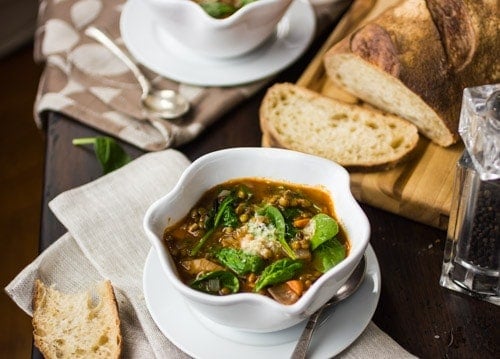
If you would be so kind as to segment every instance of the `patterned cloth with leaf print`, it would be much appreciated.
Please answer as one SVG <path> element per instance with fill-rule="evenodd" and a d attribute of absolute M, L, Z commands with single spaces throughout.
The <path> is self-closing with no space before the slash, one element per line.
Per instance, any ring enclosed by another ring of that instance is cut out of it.
<path fill-rule="evenodd" d="M 136 79 L 124 64 L 100 44 L 86 36 L 83 32 L 87 26 L 92 25 L 105 29 L 122 49 L 126 50 L 120 37 L 119 22 L 124 0 L 40 0 L 38 27 L 35 40 L 35 59 L 46 64 L 39 86 L 38 94 L 35 104 L 35 118 L 38 125 L 42 125 L 44 114 L 48 111 L 55 111 L 63 113 L 89 126 L 121 139 L 147 151 L 155 151 L 170 147 L 176 147 L 195 138 L 208 126 L 213 123 L 229 110 L 265 86 L 270 80 L 266 79 L 245 85 L 232 87 L 201 87 L 178 83 L 164 78 L 142 67 L 146 75 L 157 87 L 176 89 L 189 99 L 193 108 L 179 123 L 160 121 L 163 128 L 159 130 L 148 122 L 140 103 L 141 89 Z M 325 12 L 319 8 L 315 8 L 318 20 L 317 31 L 321 31 L 338 16 L 338 13 Z"/>

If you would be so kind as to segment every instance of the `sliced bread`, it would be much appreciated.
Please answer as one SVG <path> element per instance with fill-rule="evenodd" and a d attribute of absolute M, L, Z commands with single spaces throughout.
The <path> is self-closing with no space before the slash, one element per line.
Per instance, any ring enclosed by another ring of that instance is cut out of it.
<path fill-rule="evenodd" d="M 34 342 L 46 359 L 57 358 L 119 358 L 121 351 L 121 344 L 120 323 L 115 296 L 110 281 L 103 281 L 87 292 L 81 292 L 70 294 L 60 292 L 54 288 L 46 285 L 41 280 L 36 280 L 35 285 L 33 304 L 34 308 L 32 324 L 34 328 Z"/>
<path fill-rule="evenodd" d="M 333 84 L 381 110 L 396 114 L 414 123 L 422 134 L 440 146 L 449 146 L 458 140 L 458 125 L 463 88 L 500 82 L 500 21 L 498 0 L 407 0 L 391 8 L 332 47 L 324 56 L 325 69 Z"/>
<path fill-rule="evenodd" d="M 388 115 L 376 110 L 341 102 L 321 95 L 308 89 L 289 83 L 279 83 L 270 87 L 265 95 L 260 108 L 260 123 L 263 134 L 263 145 L 286 148 L 325 157 L 351 169 L 373 170 L 393 167 L 407 157 L 415 148 L 418 142 L 418 131 L 414 125 L 393 115 Z"/>

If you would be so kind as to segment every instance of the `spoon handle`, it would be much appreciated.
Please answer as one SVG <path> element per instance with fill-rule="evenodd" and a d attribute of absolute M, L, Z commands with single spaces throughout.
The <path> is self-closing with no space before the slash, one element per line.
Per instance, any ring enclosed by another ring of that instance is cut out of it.
<path fill-rule="evenodd" d="M 323 311 L 324 307 L 322 307 L 311 315 L 300 337 L 299 338 L 291 357 L 291 359 L 304 359 L 308 350 L 309 345 L 312 338 L 313 333 L 318 323 L 318 319 Z"/>
<path fill-rule="evenodd" d="M 85 31 L 86 35 L 96 40 L 104 46 L 109 50 L 116 56 L 123 61 L 125 65 L 129 68 L 137 79 L 142 89 L 144 97 L 148 93 L 150 89 L 150 85 L 148 81 L 134 62 L 126 53 L 121 50 L 107 34 L 103 31 L 93 26 L 89 26 Z"/>

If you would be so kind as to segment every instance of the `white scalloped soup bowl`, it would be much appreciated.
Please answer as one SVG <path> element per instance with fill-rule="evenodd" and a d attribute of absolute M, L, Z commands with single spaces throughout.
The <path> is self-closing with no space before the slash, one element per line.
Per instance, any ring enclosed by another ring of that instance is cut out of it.
<path fill-rule="evenodd" d="M 227 18 L 217 19 L 207 14 L 200 5 L 190 0 L 142 0 L 149 8 L 158 28 L 187 48 L 203 56 L 217 58 L 228 58 L 242 55 L 254 49 L 272 35 L 279 21 L 281 20 L 292 0 L 259 0 L 245 5 Z"/>
<path fill-rule="evenodd" d="M 187 168 L 171 191 L 151 205 L 147 211 L 143 222 L 145 231 L 157 254 L 167 278 L 192 309 L 216 323 L 244 331 L 259 332 L 268 332 L 280 330 L 293 326 L 310 315 L 322 306 L 334 294 L 347 279 L 363 256 L 369 241 L 370 226 L 366 216 L 350 192 L 348 173 L 344 168 L 333 162 L 319 157 L 288 150 L 267 148 L 252 148 L 248 147 L 220 150 L 200 157 Z M 346 232 L 351 247 L 348 256 L 344 260 L 321 276 L 305 293 L 297 302 L 291 305 L 284 305 L 264 295 L 253 293 L 240 293 L 223 296 L 210 295 L 190 288 L 179 279 L 175 264 L 170 255 L 163 238 L 165 228 L 176 223 L 185 217 L 205 192 L 216 185 L 232 179 L 246 177 L 261 177 L 273 180 L 313 186 L 320 185 L 329 192 L 332 198 L 337 219 Z"/>

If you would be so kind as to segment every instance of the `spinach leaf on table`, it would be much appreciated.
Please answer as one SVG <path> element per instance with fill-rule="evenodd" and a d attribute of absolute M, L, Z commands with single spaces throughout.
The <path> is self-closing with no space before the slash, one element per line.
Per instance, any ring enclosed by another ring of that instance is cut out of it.
<path fill-rule="evenodd" d="M 73 145 L 83 145 L 92 144 L 97 158 L 101 164 L 104 175 L 123 166 L 132 160 L 131 158 L 114 139 L 107 137 L 90 137 L 88 138 L 77 138 L 72 141 Z"/>
<path fill-rule="evenodd" d="M 228 288 L 233 293 L 237 293 L 239 290 L 239 281 L 237 277 L 231 272 L 225 271 L 220 270 L 206 273 L 200 276 L 191 283 L 191 287 L 197 290 L 209 293 L 217 294 L 220 290 L 224 288 Z"/>
<path fill-rule="evenodd" d="M 266 267 L 258 279 L 255 284 L 255 291 L 259 291 L 265 287 L 271 285 L 282 283 L 293 278 L 298 272 L 302 267 L 302 262 L 288 258 L 284 258 L 279 260 L 278 260 Z"/>
<path fill-rule="evenodd" d="M 250 273 L 260 273 L 264 267 L 265 263 L 263 259 L 257 255 L 249 254 L 237 249 L 227 247 L 229 248 L 223 248 L 218 251 L 215 256 L 221 263 L 239 275 L 244 275 Z"/>

